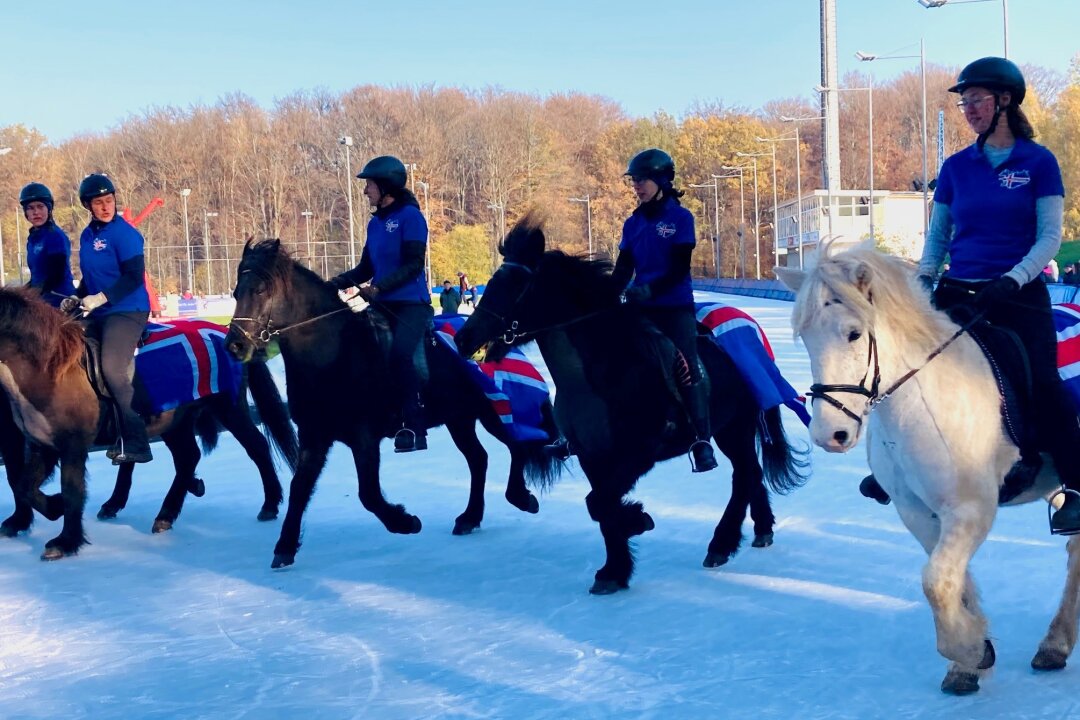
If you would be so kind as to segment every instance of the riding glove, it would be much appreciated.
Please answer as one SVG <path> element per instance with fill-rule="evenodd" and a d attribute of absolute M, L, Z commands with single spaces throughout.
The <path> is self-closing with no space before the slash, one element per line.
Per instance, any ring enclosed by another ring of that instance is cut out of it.
<path fill-rule="evenodd" d="M 652 295 L 649 285 L 634 285 L 625 291 L 624 296 L 627 303 L 640 303 L 648 300 Z"/>
<path fill-rule="evenodd" d="M 935 286 L 934 278 L 930 275 L 920 274 L 917 279 L 922 287 L 927 293 L 929 295 L 933 294 Z"/>
<path fill-rule="evenodd" d="M 72 295 L 64 298 L 61 302 L 59 307 L 60 311 L 66 314 L 71 314 L 80 307 L 80 298 L 76 295 Z"/>
<path fill-rule="evenodd" d="M 100 292 L 95 294 L 86 296 L 82 299 L 81 304 L 85 312 L 89 313 L 106 304 L 109 301 L 104 292 Z"/>
<path fill-rule="evenodd" d="M 1011 300 L 1020 290 L 1019 283 L 1009 276 L 1002 276 L 983 287 L 974 297 L 973 303 L 978 310 L 985 312 L 1004 302 Z"/>

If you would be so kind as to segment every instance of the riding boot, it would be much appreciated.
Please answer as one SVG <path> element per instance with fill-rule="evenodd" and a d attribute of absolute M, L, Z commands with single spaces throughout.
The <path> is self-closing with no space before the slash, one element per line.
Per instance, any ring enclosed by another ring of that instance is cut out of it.
<path fill-rule="evenodd" d="M 859 489 L 861 494 L 865 497 L 874 500 L 880 504 L 887 505 L 890 503 L 891 499 L 887 492 L 882 488 L 876 479 L 873 474 L 867 476 L 860 482 Z"/>
<path fill-rule="evenodd" d="M 1053 513 L 1050 522 L 1052 535 L 1071 535 L 1080 534 L 1080 492 L 1066 487 L 1063 491 L 1065 498 L 1062 507 Z"/>
<path fill-rule="evenodd" d="M 394 443 L 394 453 L 400 453 L 427 450 L 426 430 L 422 415 L 422 409 L 419 396 L 415 394 L 411 394 L 405 401 L 403 410 L 404 420 L 404 427 L 395 434 Z"/>
<path fill-rule="evenodd" d="M 149 463 L 153 458 L 145 425 L 141 417 L 131 409 L 121 409 L 121 431 L 120 452 L 112 458 L 112 465 L 120 465 L 130 463 Z"/>
<path fill-rule="evenodd" d="M 690 449 L 692 460 L 693 472 L 704 472 L 714 469 L 718 466 L 710 441 L 708 385 L 703 380 L 680 387 L 680 393 L 695 431 L 695 440 Z"/>

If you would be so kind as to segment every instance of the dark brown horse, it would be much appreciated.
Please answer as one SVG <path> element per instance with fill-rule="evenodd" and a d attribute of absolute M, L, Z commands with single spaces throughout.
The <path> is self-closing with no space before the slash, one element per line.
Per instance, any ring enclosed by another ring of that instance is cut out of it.
<path fill-rule="evenodd" d="M 371 321 L 371 313 L 352 313 L 329 283 L 291 259 L 278 240 L 248 241 L 239 267 L 235 296 L 238 305 L 225 343 L 236 358 L 246 362 L 272 339 L 277 338 L 285 365 L 289 407 L 300 437 L 300 460 L 290 486 L 289 502 L 271 567 L 278 568 L 293 564 L 300 545 L 301 522 L 332 445 L 340 441 L 352 450 L 361 502 L 392 533 L 413 534 L 421 530 L 421 521 L 401 505 L 388 502 L 382 492 L 379 473 L 381 440 L 395 429 L 393 417 L 400 412 L 388 387 L 391 377 L 379 331 Z M 557 464 L 542 452 L 542 442 L 515 442 L 510 440 L 493 408 L 452 348 L 429 339 L 424 343 L 430 378 L 422 391 L 428 427 L 444 425 L 469 465 L 472 482 L 468 507 L 456 520 L 454 534 L 465 534 L 480 526 L 488 456 L 476 434 L 477 421 L 510 449 L 511 466 L 505 498 L 520 510 L 535 513 L 540 505 L 526 486 L 525 477 L 546 483 L 558 470 Z"/>
<path fill-rule="evenodd" d="M 43 559 L 51 560 L 76 553 L 86 542 L 83 526 L 83 512 L 86 499 L 86 461 L 89 448 L 105 440 L 99 437 L 112 410 L 91 385 L 84 362 L 85 339 L 82 326 L 41 301 L 35 294 L 19 289 L 1 289 L 0 294 L 0 383 L 15 426 L 30 442 L 25 467 L 9 475 L 15 497 L 16 511 L 0 525 L 0 535 L 9 537 L 30 528 L 33 508 L 51 520 L 64 518 L 62 533 L 46 543 Z M 257 465 L 263 481 L 264 500 L 259 519 L 274 519 L 283 495 L 267 443 L 250 418 L 245 391 L 235 398 L 222 392 L 147 418 L 148 435 L 160 435 L 173 456 L 176 474 L 154 525 L 154 532 L 169 529 L 179 514 L 188 491 L 198 494 L 201 486 L 193 474 L 201 454 L 195 439 L 197 430 L 208 447 L 214 444 L 219 423 L 234 434 Z M 297 441 L 269 371 L 264 367 L 249 371 L 247 378 L 256 406 L 279 451 L 292 467 L 297 457 Z M 98 516 L 113 517 L 126 500 L 131 476 L 131 468 L 121 471 L 118 487 Z M 43 484 L 59 462 L 61 493 L 50 496 L 40 491 Z M 6 438 L 3 447 L 5 458 L 19 456 L 15 441 Z"/>

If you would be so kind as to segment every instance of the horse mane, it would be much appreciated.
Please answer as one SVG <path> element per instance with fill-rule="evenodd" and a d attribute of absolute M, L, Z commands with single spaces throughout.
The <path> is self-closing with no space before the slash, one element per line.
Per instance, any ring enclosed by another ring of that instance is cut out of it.
<path fill-rule="evenodd" d="M 798 294 L 792 316 L 793 330 L 797 336 L 810 326 L 826 303 L 839 301 L 852 312 L 860 322 L 872 328 L 883 319 L 887 319 L 891 331 L 909 343 L 921 346 L 932 346 L 940 342 L 941 335 L 949 330 L 948 317 L 933 308 L 925 291 L 916 284 L 914 263 L 876 250 L 869 242 L 840 251 L 834 251 L 832 242 L 822 245 L 817 263 L 809 269 Z"/>
<path fill-rule="evenodd" d="M 42 368 L 53 381 L 81 359 L 84 348 L 84 334 L 82 326 L 72 318 L 61 313 L 43 301 L 35 290 L 27 288 L 2 288 L 0 292 L 0 336 L 11 338 L 35 367 Z"/>
<path fill-rule="evenodd" d="M 292 290 L 295 280 L 294 271 L 302 277 L 306 277 L 320 284 L 325 284 L 324 280 L 316 273 L 295 260 L 278 238 L 270 238 L 259 240 L 249 240 L 246 246 L 246 251 L 238 271 L 254 273 L 268 283 L 274 293 L 287 297 Z"/>

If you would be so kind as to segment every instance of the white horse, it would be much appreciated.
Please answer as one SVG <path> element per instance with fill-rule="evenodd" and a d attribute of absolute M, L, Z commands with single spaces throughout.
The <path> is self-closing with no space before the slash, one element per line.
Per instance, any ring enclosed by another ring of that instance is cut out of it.
<path fill-rule="evenodd" d="M 980 676 L 993 665 L 995 657 L 975 585 L 968 571 L 970 559 L 988 535 L 997 511 L 1000 485 L 1020 454 L 1001 422 L 1001 399 L 991 368 L 979 346 L 942 312 L 935 310 L 914 278 L 914 267 L 909 263 L 862 246 L 838 253 L 824 247 L 819 263 L 807 272 L 777 267 L 778 277 L 797 294 L 792 316 L 793 330 L 804 342 L 810 358 L 813 381 L 813 416 L 810 431 L 813 442 L 829 452 L 844 453 L 854 448 L 866 426 L 869 464 L 877 480 L 892 498 L 903 523 L 930 555 L 923 571 L 923 588 L 934 615 L 939 653 L 952 662 L 942 683 L 942 691 L 961 695 L 977 691 Z M 1080 535 L 1069 540 L 1066 582 L 1060 606 L 1031 664 L 1037 670 L 1062 670 L 1076 642 L 1080 593 Z M 1009 505 L 1050 498 L 1061 486 L 1048 460 L 1032 486 Z"/>

